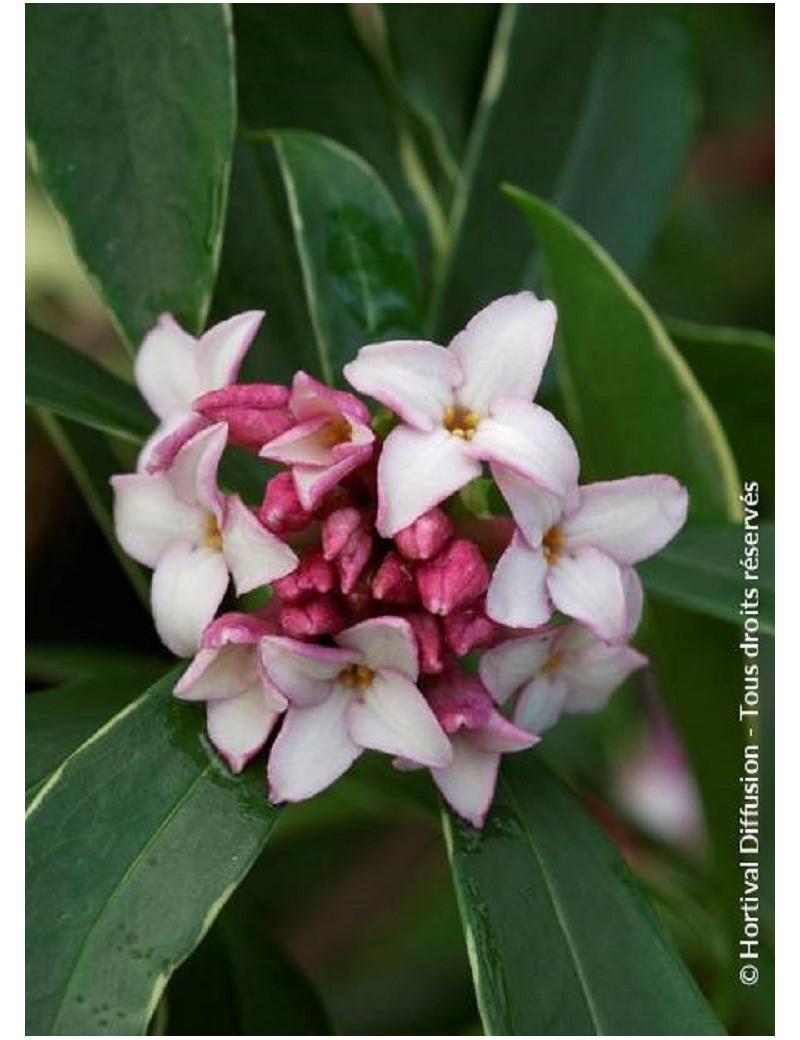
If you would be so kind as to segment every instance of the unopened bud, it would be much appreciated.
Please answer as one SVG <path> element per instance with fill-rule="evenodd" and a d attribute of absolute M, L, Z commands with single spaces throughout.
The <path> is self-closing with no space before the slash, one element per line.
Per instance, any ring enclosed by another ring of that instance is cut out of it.
<path fill-rule="evenodd" d="M 476 545 L 467 539 L 456 539 L 441 554 L 417 569 L 416 578 L 423 605 L 432 613 L 444 616 L 471 603 L 486 591 L 490 578 L 488 568 Z"/>
<path fill-rule="evenodd" d="M 464 656 L 476 648 L 488 646 L 500 630 L 499 626 L 486 616 L 483 602 L 452 613 L 443 620 L 445 639 L 450 650 L 458 656 Z"/>
<path fill-rule="evenodd" d="M 230 443 L 247 450 L 258 451 L 265 443 L 284 433 L 295 421 L 287 408 L 290 393 L 286 387 L 273 384 L 234 384 L 229 386 L 203 394 L 194 403 L 194 410 L 210 421 L 227 423 Z"/>
<path fill-rule="evenodd" d="M 411 613 L 405 616 L 413 631 L 417 645 L 420 671 L 424 674 L 436 674 L 441 672 L 444 666 L 444 650 L 441 624 L 438 619 L 427 613 Z"/>
<path fill-rule="evenodd" d="M 299 603 L 288 604 L 281 609 L 279 617 L 283 632 L 290 637 L 301 639 L 339 632 L 344 625 L 344 619 L 340 610 L 332 596 L 317 596 Z"/>
<path fill-rule="evenodd" d="M 449 517 L 439 508 L 435 507 L 422 515 L 413 523 L 399 532 L 395 537 L 395 543 L 399 551 L 406 559 L 416 561 L 427 561 L 438 555 L 453 536 L 453 524 Z"/>
<path fill-rule="evenodd" d="M 273 583 L 274 592 L 282 599 L 288 601 L 295 601 L 312 594 L 322 594 L 332 591 L 334 584 L 334 572 L 330 563 L 326 561 L 320 552 L 313 552 L 302 557 L 298 566 L 294 571 Z"/>
<path fill-rule="evenodd" d="M 298 497 L 291 472 L 283 472 L 274 477 L 267 483 L 263 501 L 257 515 L 262 524 L 275 534 L 283 534 L 304 529 L 311 521 L 311 514 L 303 508 Z"/>
<path fill-rule="evenodd" d="M 375 599 L 389 604 L 411 605 L 418 602 L 418 593 L 413 573 L 408 563 L 400 557 L 397 553 L 389 552 L 380 565 L 373 576 L 371 584 L 371 589 Z"/>

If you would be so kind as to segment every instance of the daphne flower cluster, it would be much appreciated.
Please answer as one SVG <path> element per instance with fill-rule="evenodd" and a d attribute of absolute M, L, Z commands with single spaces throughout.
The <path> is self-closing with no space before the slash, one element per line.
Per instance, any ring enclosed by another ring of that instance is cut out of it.
<path fill-rule="evenodd" d="M 632 565 L 660 550 L 684 524 L 687 491 L 670 476 L 655 474 L 581 486 L 578 454 L 568 431 L 534 400 L 557 325 L 554 305 L 525 292 L 499 299 L 477 314 L 446 348 L 419 340 L 365 345 L 343 372 L 352 389 L 390 409 L 394 424 L 376 423 L 363 399 L 298 372 L 290 387 L 236 382 L 240 364 L 263 316 L 249 312 L 219 324 L 196 341 L 166 315 L 145 339 L 137 360 L 136 381 L 160 423 L 140 455 L 137 473 L 114 477 L 116 532 L 130 556 L 153 569 L 152 610 L 159 637 L 174 654 L 193 659 L 174 691 L 179 698 L 206 702 L 208 735 L 232 771 L 238 772 L 268 744 L 269 798 L 275 802 L 303 800 L 331 785 L 367 749 L 389 754 L 398 769 L 427 768 L 449 805 L 477 827 L 482 825 L 492 800 L 501 755 L 532 747 L 563 712 L 595 712 L 646 658 L 628 645 L 641 617 L 642 589 Z M 247 505 L 234 489 L 220 487 L 219 465 L 228 447 L 248 451 L 265 460 L 263 499 Z M 489 473 L 508 506 L 507 516 L 474 515 L 465 508 L 461 489 Z M 268 588 L 260 608 L 244 612 L 234 597 Z"/>

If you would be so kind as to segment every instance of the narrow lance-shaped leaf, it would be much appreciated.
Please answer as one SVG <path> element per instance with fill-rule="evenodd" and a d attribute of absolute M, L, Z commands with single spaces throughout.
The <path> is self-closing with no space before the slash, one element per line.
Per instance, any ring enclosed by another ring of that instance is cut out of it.
<path fill-rule="evenodd" d="M 286 189 L 308 304 L 318 349 L 320 370 L 328 382 L 341 380 L 341 369 L 365 343 L 415 334 L 419 329 L 419 287 L 412 244 L 398 208 L 375 172 L 357 156 L 331 140 L 307 133 L 281 132 L 264 137 L 264 148 L 273 143 Z"/>
<path fill-rule="evenodd" d="M 142 1035 L 170 974 L 194 948 L 263 847 L 278 815 L 266 802 L 262 772 L 258 768 L 234 779 L 204 746 L 201 714 L 171 696 L 179 671 L 175 670 L 99 731 L 64 763 L 33 800 L 28 814 L 27 965 L 28 1005 L 27 1032 L 32 1035 Z"/>
<path fill-rule="evenodd" d="M 218 258 L 235 121 L 232 38 L 225 4 L 76 4 L 39 4 L 28 11 L 26 42 L 26 88 L 28 133 L 39 176 L 70 228 L 78 255 L 97 284 L 127 344 L 134 348 L 163 311 L 171 311 L 190 331 L 199 332 L 206 315 Z"/>
<path fill-rule="evenodd" d="M 659 228 L 687 150 L 694 106 L 693 78 L 688 34 L 682 15 L 666 5 L 608 4 L 503 4 L 450 220 L 452 253 L 431 312 L 431 330 L 446 337 L 463 324 L 464 317 L 493 298 L 531 283 L 537 252 L 503 204 L 498 187 L 506 180 L 550 200 L 585 226 L 626 270 L 634 271 L 643 260 Z"/>
<path fill-rule="evenodd" d="M 534 753 L 505 761 L 494 805 L 483 832 L 447 817 L 445 829 L 482 1020 L 487 1035 L 718 1035 L 724 1032 L 616 850 Z"/>
<path fill-rule="evenodd" d="M 84 355 L 37 329 L 26 326 L 26 400 L 29 404 L 43 408 L 55 414 L 102 431 L 140 444 L 152 430 L 155 421 L 135 389 Z"/>
<path fill-rule="evenodd" d="M 654 313 L 610 256 L 580 227 L 543 201 L 513 187 L 506 192 L 528 219 L 544 253 L 547 291 L 558 307 L 557 348 L 558 379 L 569 425 L 581 453 L 583 482 L 659 471 L 673 475 L 688 486 L 690 497 L 690 516 L 701 521 L 737 520 L 741 515 L 739 478 L 731 450 L 714 410 Z"/>

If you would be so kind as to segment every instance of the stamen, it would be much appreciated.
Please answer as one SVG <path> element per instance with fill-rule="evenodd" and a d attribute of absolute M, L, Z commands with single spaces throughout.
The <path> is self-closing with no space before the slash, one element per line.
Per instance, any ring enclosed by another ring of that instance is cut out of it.
<path fill-rule="evenodd" d="M 373 680 L 374 674 L 373 670 L 367 666 L 359 664 L 350 664 L 339 673 L 338 681 L 348 688 L 362 692 L 370 686 Z"/>
<path fill-rule="evenodd" d="M 205 529 L 202 544 L 208 548 L 217 551 L 221 550 L 223 541 L 217 520 L 213 513 L 207 513 L 205 520 Z"/>
<path fill-rule="evenodd" d="M 558 651 L 552 651 L 541 668 L 541 673 L 551 673 L 555 671 L 560 667 L 562 660 L 562 654 Z"/>
<path fill-rule="evenodd" d="M 452 435 L 468 441 L 472 439 L 480 421 L 480 415 L 472 410 L 454 406 L 449 406 L 445 411 L 443 417 L 443 425 Z"/>
<path fill-rule="evenodd" d="M 328 448 L 343 443 L 349 443 L 352 438 L 352 429 L 349 423 L 345 418 L 341 416 L 332 420 L 321 429 L 320 434 L 324 443 Z"/>
<path fill-rule="evenodd" d="M 559 559 L 564 547 L 564 537 L 559 527 L 555 525 L 546 532 L 543 538 L 543 548 L 545 559 L 548 564 L 555 564 Z"/>

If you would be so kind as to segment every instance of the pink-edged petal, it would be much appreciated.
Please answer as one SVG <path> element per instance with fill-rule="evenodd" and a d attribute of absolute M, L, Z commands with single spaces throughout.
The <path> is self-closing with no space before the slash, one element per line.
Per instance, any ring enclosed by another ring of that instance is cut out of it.
<path fill-rule="evenodd" d="M 673 477 L 662 475 L 649 475 L 587 485 L 580 488 L 580 506 L 561 526 L 568 545 L 575 547 L 589 545 L 602 551 L 620 564 L 634 564 L 656 553 L 673 538 L 685 523 L 688 506 L 687 490 Z"/>
<path fill-rule="evenodd" d="M 513 718 L 515 723 L 535 734 L 541 734 L 552 726 L 561 715 L 569 692 L 569 686 L 564 676 L 558 671 L 551 674 L 543 674 L 532 679 L 521 691 L 515 706 Z"/>
<path fill-rule="evenodd" d="M 294 483 L 298 498 L 303 508 L 309 511 L 315 510 L 326 494 L 349 474 L 369 460 L 372 453 L 371 445 L 354 447 L 346 456 L 324 468 L 305 466 L 294 466 L 293 471 Z"/>
<path fill-rule="evenodd" d="M 346 649 L 319 646 L 280 636 L 266 636 L 260 643 L 261 662 L 268 679 L 295 705 L 304 708 L 319 704 L 330 696 L 333 684 L 341 671 L 349 665 L 360 661 L 360 654 Z"/>
<path fill-rule="evenodd" d="M 229 699 L 237 696 L 259 679 L 257 653 L 253 645 L 240 645 L 230 644 L 217 649 L 201 648 L 196 654 L 191 664 L 174 689 L 175 695 L 181 699 L 192 701 Z"/>
<path fill-rule="evenodd" d="M 497 563 L 487 594 L 486 612 L 490 618 L 497 622 L 511 627 L 536 628 L 547 623 L 552 612 L 546 585 L 548 566 L 542 548 L 532 549 L 519 534 L 515 533 L 511 542 Z"/>
<path fill-rule="evenodd" d="M 342 775 L 362 752 L 362 748 L 351 738 L 345 719 L 351 698 L 336 691 L 318 706 L 303 708 L 290 708 L 270 754 L 268 769 L 270 800 L 274 802 L 299 801 L 310 797 L 327 787 Z"/>
<path fill-rule="evenodd" d="M 594 548 L 584 547 L 572 553 L 566 553 L 548 570 L 547 587 L 553 603 L 558 610 L 584 624 L 601 639 L 614 642 L 622 641 L 627 636 L 627 615 L 624 580 L 621 568 L 609 557 Z"/>
<path fill-rule="evenodd" d="M 168 477 L 164 474 L 126 474 L 113 477 L 111 482 L 114 493 L 114 523 L 117 540 L 129 556 L 148 567 L 154 568 L 164 553 L 174 541 L 185 540 L 193 543 L 200 540 L 204 533 L 204 512 L 197 507 L 187 504 L 178 498 Z"/>
<path fill-rule="evenodd" d="M 151 588 L 151 604 L 156 628 L 162 641 L 177 657 L 191 657 L 198 649 L 203 631 L 211 621 L 224 595 L 228 582 L 228 572 L 221 553 L 207 548 L 196 548 L 187 542 L 176 542 L 163 554 L 154 572 Z"/>
<path fill-rule="evenodd" d="M 304 421 L 322 413 L 329 416 L 345 415 L 364 425 L 369 425 L 371 418 L 369 411 L 365 405 L 349 392 L 334 389 L 316 380 L 306 373 L 301 371 L 295 374 L 293 381 L 290 402 L 291 411 L 298 421 Z"/>
<path fill-rule="evenodd" d="M 353 740 L 360 746 L 407 758 L 430 767 L 447 765 L 451 760 L 452 754 L 450 743 L 425 699 L 411 680 L 399 672 L 383 669 L 375 673 L 369 686 L 351 700 L 346 717 L 349 732 Z"/>
<path fill-rule="evenodd" d="M 355 359 L 344 367 L 344 376 L 355 389 L 381 402 L 407 423 L 420 430 L 429 431 L 441 422 L 445 409 L 453 403 L 453 390 L 459 386 L 462 380 L 460 365 L 455 355 L 441 346 L 426 341 L 392 341 L 364 346 Z"/>
<path fill-rule="evenodd" d="M 562 661 L 559 672 L 567 684 L 569 692 L 564 709 L 571 713 L 595 712 L 601 709 L 615 690 L 635 671 L 649 663 L 647 657 L 631 647 L 608 645 L 577 625 L 572 625 L 559 642 L 559 647 L 562 651 Z"/>
<path fill-rule="evenodd" d="M 487 723 L 480 729 L 471 733 L 469 737 L 475 747 L 488 752 L 511 753 L 527 749 L 538 743 L 539 739 L 536 734 L 521 728 L 508 720 L 497 711 L 493 711 Z"/>
<path fill-rule="evenodd" d="M 165 314 L 160 317 L 155 327 L 145 336 L 136 358 L 134 373 L 138 388 L 154 413 L 162 420 L 168 420 L 177 414 L 186 413 L 191 410 L 191 403 L 201 390 L 196 361 L 197 341 L 180 327 L 171 315 Z"/>
<path fill-rule="evenodd" d="M 465 378 L 459 392 L 459 399 L 467 408 L 483 413 L 496 398 L 515 397 L 530 401 L 538 388 L 543 370 L 552 346 L 557 316 L 553 302 L 538 300 L 533 293 L 525 291 L 497 299 L 475 315 L 463 330 L 454 337 L 449 348 L 459 359 Z"/>
<path fill-rule="evenodd" d="M 621 567 L 622 572 L 626 611 L 625 638 L 631 638 L 637 630 L 642 618 L 644 599 L 644 593 L 642 583 L 633 567 Z"/>
<path fill-rule="evenodd" d="M 267 585 L 293 571 L 298 563 L 297 557 L 290 547 L 261 524 L 252 511 L 247 508 L 238 496 L 232 496 L 228 499 L 222 531 L 222 551 L 237 591 L 240 595 L 262 586 Z"/>
<path fill-rule="evenodd" d="M 568 432 L 552 414 L 539 406 L 522 400 L 507 398 L 493 402 L 489 416 L 481 420 L 468 446 L 470 454 L 477 459 L 501 465 L 526 478 L 544 490 L 558 496 L 564 496 L 570 493 L 576 485 L 579 471 L 579 462 L 577 450 Z"/>
<path fill-rule="evenodd" d="M 336 642 L 342 647 L 358 653 L 362 662 L 375 671 L 382 669 L 390 669 L 401 673 L 414 682 L 419 671 L 417 646 L 411 625 L 404 619 L 397 617 L 378 617 L 361 622 L 339 633 L 336 637 Z"/>
<path fill-rule="evenodd" d="M 390 433 L 383 446 L 378 466 L 378 513 L 376 525 L 381 536 L 391 537 L 482 473 L 480 462 L 469 455 L 465 441 L 452 435 L 442 427 L 425 433 L 401 425 Z"/>
<path fill-rule="evenodd" d="M 262 311 L 248 311 L 219 323 L 204 333 L 196 346 L 196 362 L 200 387 L 203 392 L 218 389 L 231 383 L 235 380 L 242 361 L 257 332 L 264 315 Z"/>
<path fill-rule="evenodd" d="M 262 457 L 288 465 L 301 464 L 317 466 L 328 466 L 332 460 L 332 446 L 327 436 L 332 420 L 329 415 L 318 414 L 293 426 L 263 446 L 258 454 Z"/>
<path fill-rule="evenodd" d="M 220 423 L 201 430 L 187 441 L 178 452 L 168 472 L 169 477 L 176 494 L 186 503 L 199 506 L 220 520 L 222 515 L 223 497 L 217 485 L 217 469 L 227 441 L 227 425 Z"/>
<path fill-rule="evenodd" d="M 487 752 L 476 747 L 470 738 L 472 734 L 460 733 L 452 737 L 453 759 L 448 767 L 431 769 L 432 777 L 444 798 L 457 814 L 478 828 L 482 827 L 493 799 L 501 755 L 496 752 Z"/>
<path fill-rule="evenodd" d="M 484 652 L 479 663 L 479 671 L 482 682 L 498 704 L 503 704 L 516 692 L 533 678 L 545 664 L 551 652 L 553 637 L 551 633 L 542 636 L 529 636 L 508 640 Z"/>
<path fill-rule="evenodd" d="M 137 459 L 137 472 L 156 473 L 168 469 L 181 449 L 191 437 L 209 424 L 203 416 L 193 413 L 178 413 L 171 419 L 162 422 L 145 443 Z"/>
<path fill-rule="evenodd" d="M 512 470 L 499 464 L 492 464 L 491 469 L 492 475 L 511 512 L 515 522 L 529 544 L 534 548 L 539 548 L 545 533 L 558 522 L 562 514 L 563 500 L 559 497 L 541 489 L 528 478 L 522 477 Z"/>
<path fill-rule="evenodd" d="M 249 760 L 262 749 L 281 713 L 271 705 L 260 682 L 255 682 L 233 699 L 210 701 L 207 706 L 207 731 L 211 741 L 234 773 L 241 772 Z"/>

